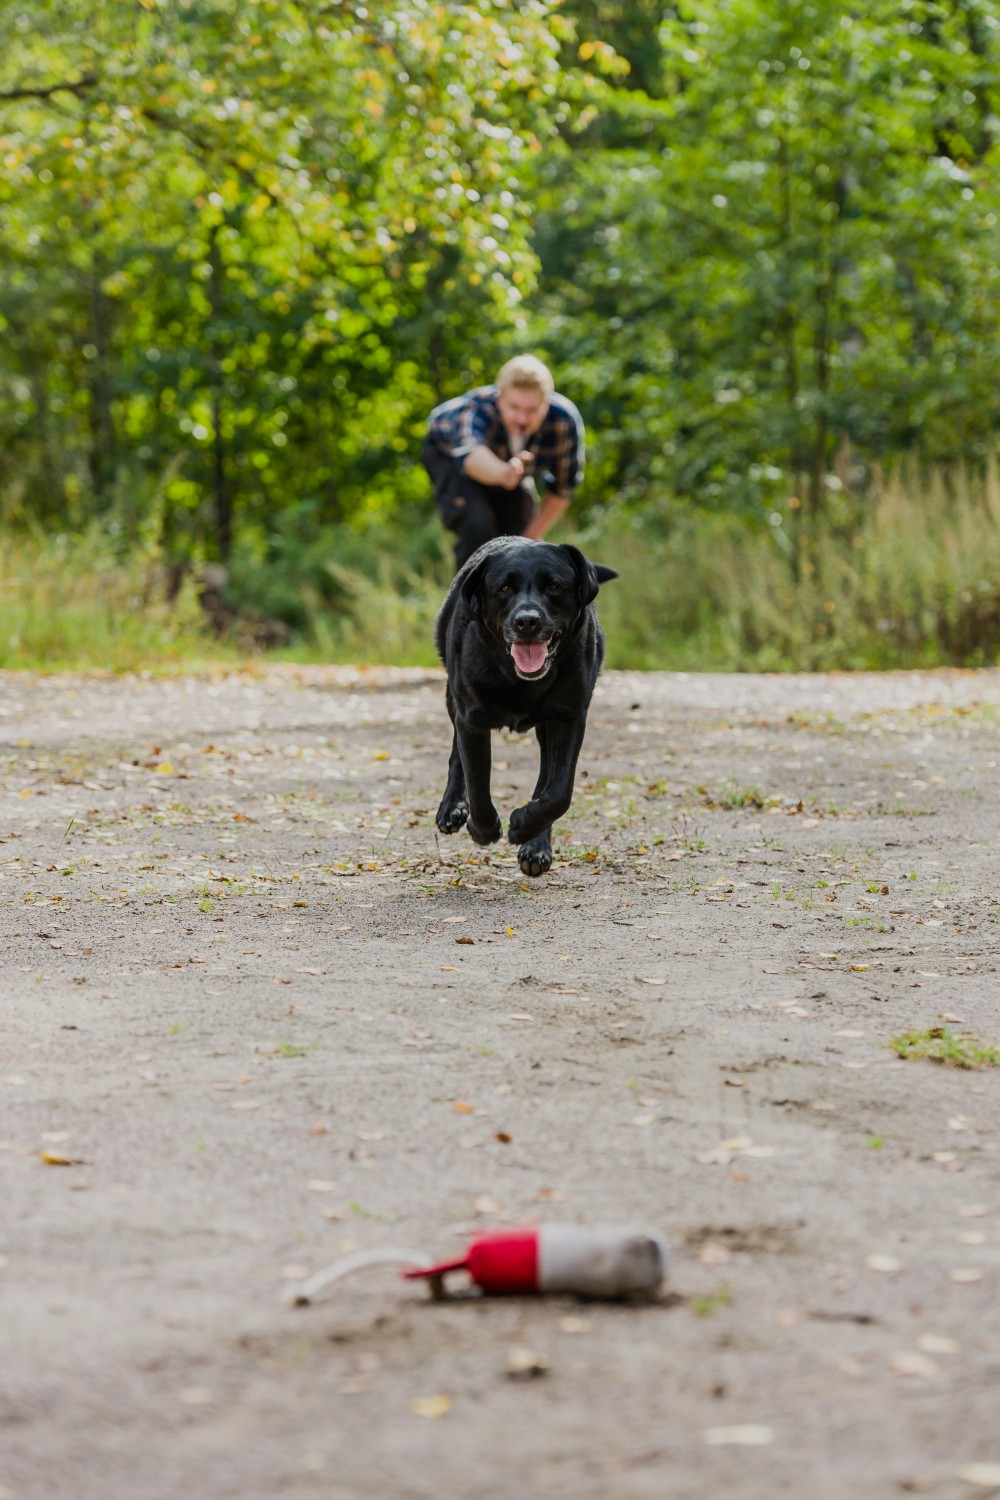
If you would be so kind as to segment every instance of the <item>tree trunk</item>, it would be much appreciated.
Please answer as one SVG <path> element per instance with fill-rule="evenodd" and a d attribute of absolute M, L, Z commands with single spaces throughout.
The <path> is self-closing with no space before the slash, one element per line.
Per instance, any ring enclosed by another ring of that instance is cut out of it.
<path fill-rule="evenodd" d="M 106 500 L 114 477 L 116 462 L 116 443 L 113 418 L 110 337 L 110 306 L 103 289 L 104 266 L 99 258 L 93 266 L 90 281 L 90 343 L 96 352 L 88 362 L 90 449 L 88 462 L 94 495 L 99 502 Z"/>
<path fill-rule="evenodd" d="M 212 229 L 209 242 L 209 262 L 210 266 L 209 293 L 210 302 L 209 363 L 212 392 L 211 398 L 213 437 L 213 505 L 215 524 L 215 541 L 219 556 L 225 562 L 230 556 L 233 534 L 233 502 L 223 427 L 225 415 L 225 383 L 222 365 L 224 349 L 221 324 L 223 300 L 223 263 L 216 224 Z"/>

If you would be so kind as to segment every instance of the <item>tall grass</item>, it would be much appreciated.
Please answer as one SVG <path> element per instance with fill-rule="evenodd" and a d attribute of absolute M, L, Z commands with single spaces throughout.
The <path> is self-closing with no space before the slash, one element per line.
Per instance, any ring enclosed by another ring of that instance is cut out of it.
<path fill-rule="evenodd" d="M 625 582 L 602 590 L 600 608 L 609 641 L 609 665 L 741 671 L 819 670 L 992 664 L 1000 658 L 1000 479 L 993 467 L 982 477 L 900 470 L 876 480 L 865 503 L 821 529 L 798 579 L 771 526 L 751 528 L 731 518 L 693 513 L 678 523 L 661 543 L 639 532 L 587 536 L 587 551 L 618 568 Z"/>
<path fill-rule="evenodd" d="M 210 638 L 192 587 L 188 582 L 171 603 L 167 601 L 164 574 L 151 556 L 144 555 L 122 562 L 106 541 L 96 534 L 75 537 L 65 534 L 49 539 L 0 537 L 0 667 L 49 670 L 129 670 L 180 667 L 235 655 L 230 648 Z"/>
<path fill-rule="evenodd" d="M 598 521 L 575 536 L 561 528 L 552 540 L 576 540 L 591 557 L 618 568 L 621 578 L 602 589 L 598 606 L 607 632 L 609 666 L 693 670 L 812 670 L 992 664 L 1000 659 L 1000 480 L 996 471 L 923 474 L 914 467 L 877 478 L 864 503 L 843 500 L 814 536 L 810 556 L 795 578 L 782 527 L 673 508 L 668 518 Z M 121 562 L 98 535 L 72 539 L 0 541 L 0 667 L 164 669 L 244 658 L 252 649 L 238 629 L 226 641 L 208 635 L 190 579 L 172 604 L 166 602 L 164 568 L 152 552 Z M 450 575 L 443 536 L 430 529 L 419 547 L 410 533 L 385 536 L 369 549 L 357 536 L 313 536 L 307 565 L 286 554 L 280 576 L 233 568 L 235 599 L 282 614 L 296 629 L 296 645 L 275 655 L 296 660 L 427 665 L 434 663 L 433 622 Z"/>

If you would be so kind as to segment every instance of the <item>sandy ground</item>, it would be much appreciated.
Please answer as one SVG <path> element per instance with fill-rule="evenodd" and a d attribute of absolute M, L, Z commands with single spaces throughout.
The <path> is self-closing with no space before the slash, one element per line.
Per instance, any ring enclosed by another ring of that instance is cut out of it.
<path fill-rule="evenodd" d="M 0 677 L 3 1024 L 0 1040 L 0 1497 L 4 1500 L 308 1500 L 762 1497 L 858 1500 L 909 1493 L 1000 1494 L 1000 1070 L 969 1072 L 897 1058 L 886 1043 L 904 1030 L 944 1025 L 997 1045 L 999 673 L 774 678 L 607 674 L 596 693 L 573 809 L 559 828 L 557 866 L 536 883 L 519 876 L 511 848 L 436 838 L 433 823 L 450 741 L 438 674 L 276 669 L 209 680 Z M 667 1232 L 675 1254 L 666 1293 L 652 1306 L 464 1298 L 437 1305 L 390 1267 L 370 1268 L 308 1308 L 288 1308 L 284 1288 L 354 1250 L 399 1246 L 447 1256 L 486 1226 L 548 1221 L 649 1223 Z M 495 800 L 506 814 L 527 796 L 536 766 L 534 743 L 510 735 L 495 742 Z M 548 1360 L 541 1378 L 512 1380 L 504 1363 L 519 1344 Z"/>

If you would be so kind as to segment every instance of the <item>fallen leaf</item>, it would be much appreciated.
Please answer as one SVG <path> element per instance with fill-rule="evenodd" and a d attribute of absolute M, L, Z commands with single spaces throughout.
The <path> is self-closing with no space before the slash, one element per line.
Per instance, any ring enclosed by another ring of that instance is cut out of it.
<path fill-rule="evenodd" d="M 508 1132 L 504 1131 L 496 1131 L 494 1134 L 494 1139 L 500 1143 L 507 1144 L 511 1142 L 512 1138 Z"/>
<path fill-rule="evenodd" d="M 475 941 L 472 937 L 466 936 L 460 936 L 454 940 L 457 944 L 466 945 L 474 945 Z"/>
<path fill-rule="evenodd" d="M 919 1336 L 917 1340 L 918 1347 L 923 1351 L 930 1354 L 948 1354 L 960 1352 L 958 1342 L 950 1338 L 929 1333 L 924 1333 Z"/>
<path fill-rule="evenodd" d="M 966 1465 L 955 1471 L 956 1477 L 974 1486 L 985 1488 L 992 1488 L 1000 1486 L 1000 1463 L 986 1462 L 974 1462 Z"/>
<path fill-rule="evenodd" d="M 661 987 L 666 985 L 667 979 L 655 979 L 636 975 L 635 979 L 637 983 L 655 987 Z"/>
<path fill-rule="evenodd" d="M 68 1166 L 84 1164 L 84 1158 L 76 1157 L 55 1150 L 45 1149 L 39 1153 L 41 1162 L 56 1166 Z"/>
<path fill-rule="evenodd" d="M 468 921 L 468 917 L 464 915 L 456 915 L 443 918 L 443 924 L 449 924 L 464 923 Z"/>
<path fill-rule="evenodd" d="M 652 1125 L 658 1117 L 654 1112 L 633 1117 L 631 1123 L 635 1126 L 642 1128 Z"/>
<path fill-rule="evenodd" d="M 437 1419 L 445 1416 L 450 1412 L 452 1405 L 452 1398 L 444 1393 L 436 1395 L 412 1400 L 411 1407 L 413 1414 L 426 1419 Z"/>
<path fill-rule="evenodd" d="M 881 1273 L 892 1274 L 902 1269 L 901 1262 L 892 1256 L 880 1254 L 872 1254 L 866 1258 L 865 1265 L 870 1269 Z"/>
<path fill-rule="evenodd" d="M 949 1272 L 949 1279 L 955 1283 L 964 1284 L 969 1284 L 977 1282 L 983 1279 L 985 1272 L 980 1268 L 955 1268 Z"/>
<path fill-rule="evenodd" d="M 908 1351 L 895 1356 L 890 1362 L 890 1368 L 894 1373 L 911 1377 L 930 1378 L 939 1373 L 939 1366 L 926 1354 Z"/>
<path fill-rule="evenodd" d="M 704 1164 L 713 1164 L 728 1165 L 735 1156 L 762 1158 L 772 1157 L 778 1155 L 776 1147 L 755 1144 L 749 1136 L 738 1136 L 724 1141 L 716 1147 L 704 1152 L 696 1153 L 696 1160 Z"/>
<path fill-rule="evenodd" d="M 535 1018 L 531 1015 L 526 1013 L 509 1013 L 507 1018 L 513 1021 L 526 1022 L 533 1022 Z"/>
<path fill-rule="evenodd" d="M 470 1115 L 475 1113 L 474 1106 L 463 1100 L 456 1100 L 451 1104 L 454 1111 L 464 1115 Z"/>
<path fill-rule="evenodd" d="M 500 1205 L 491 1197 L 487 1194 L 483 1194 L 476 1199 L 474 1205 L 475 1212 L 478 1214 L 488 1214 L 493 1215 L 501 1212 Z"/>
<path fill-rule="evenodd" d="M 761 1425 L 744 1424 L 744 1425 L 709 1427 L 703 1430 L 703 1442 L 709 1446 L 762 1446 L 770 1444 L 774 1439 L 774 1432 L 772 1428 Z"/>
<path fill-rule="evenodd" d="M 547 1373 L 549 1369 L 548 1359 L 523 1345 L 512 1346 L 507 1354 L 504 1365 L 504 1373 L 510 1378 L 526 1380 L 538 1377 Z"/>

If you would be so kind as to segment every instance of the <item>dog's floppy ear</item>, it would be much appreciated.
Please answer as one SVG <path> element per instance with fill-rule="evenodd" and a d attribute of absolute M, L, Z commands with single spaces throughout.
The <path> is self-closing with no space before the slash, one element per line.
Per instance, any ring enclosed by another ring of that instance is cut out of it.
<path fill-rule="evenodd" d="M 576 573 L 582 608 L 588 606 L 597 596 L 600 584 L 618 576 L 616 571 L 604 565 L 591 563 L 578 548 L 569 544 L 561 544 L 561 549 L 571 563 Z"/>
<path fill-rule="evenodd" d="M 489 558 L 485 558 L 470 570 L 461 585 L 459 595 L 462 605 L 469 614 L 475 616 L 481 613 L 480 589 L 485 568 Z"/>

